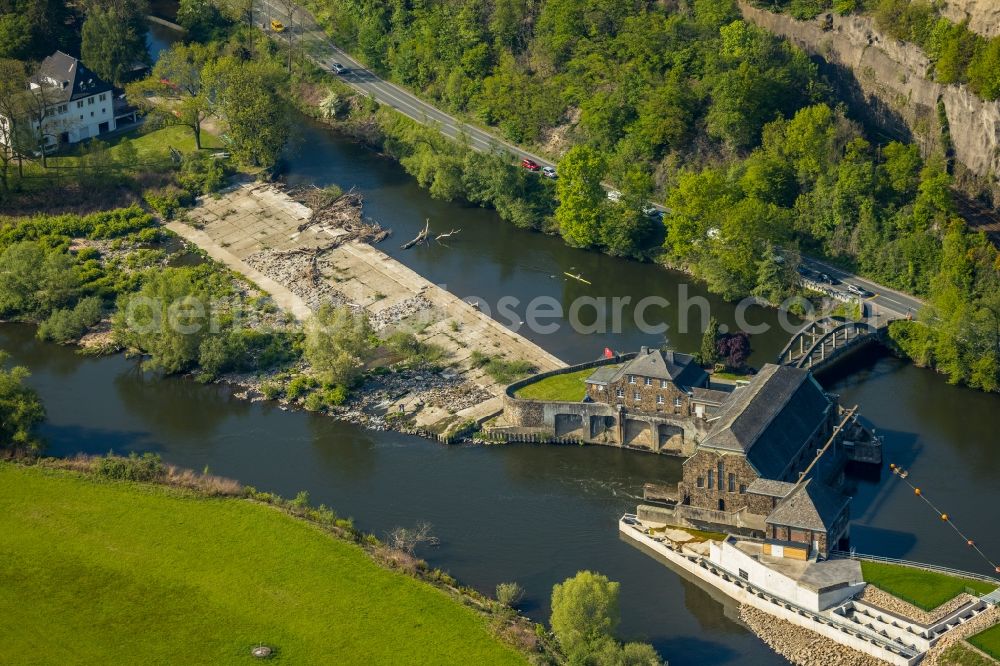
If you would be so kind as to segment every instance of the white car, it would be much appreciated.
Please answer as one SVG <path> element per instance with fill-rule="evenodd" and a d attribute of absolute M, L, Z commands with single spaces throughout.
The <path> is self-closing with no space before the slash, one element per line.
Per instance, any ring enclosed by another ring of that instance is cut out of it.
<path fill-rule="evenodd" d="M 555 168 L 550 166 L 546 166 L 541 169 L 541 174 L 545 177 L 554 179 L 558 176 Z"/>
<path fill-rule="evenodd" d="M 868 298 L 876 295 L 870 291 L 859 286 L 854 284 L 846 284 L 847 291 L 857 296 L 864 298 Z"/>
<path fill-rule="evenodd" d="M 348 70 L 345 66 L 338 62 L 333 61 L 330 66 L 334 73 L 339 74 L 337 75 L 342 75 L 348 72 Z"/>
<path fill-rule="evenodd" d="M 610 201 L 617 202 L 621 201 L 621 192 L 612 189 L 607 191 L 607 197 Z"/>

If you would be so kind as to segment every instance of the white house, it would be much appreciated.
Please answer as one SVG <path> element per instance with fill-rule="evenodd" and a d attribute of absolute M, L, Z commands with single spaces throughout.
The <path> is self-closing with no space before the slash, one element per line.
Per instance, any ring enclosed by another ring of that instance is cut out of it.
<path fill-rule="evenodd" d="M 33 130 L 38 131 L 40 123 L 42 140 L 47 147 L 86 140 L 116 129 L 113 86 L 101 79 L 78 60 L 58 50 L 42 62 L 37 72 L 30 81 L 30 92 L 45 104 L 44 119 L 33 121 Z M 0 130 L 0 142 L 7 143 L 8 132 Z M 7 128 L 8 118 L 0 117 L 0 129 Z"/>

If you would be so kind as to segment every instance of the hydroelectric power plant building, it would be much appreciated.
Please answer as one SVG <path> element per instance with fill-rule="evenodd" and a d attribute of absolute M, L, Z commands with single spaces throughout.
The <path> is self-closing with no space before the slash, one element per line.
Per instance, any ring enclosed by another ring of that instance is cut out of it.
<path fill-rule="evenodd" d="M 744 384 L 715 385 L 690 355 L 645 348 L 635 353 L 553 371 L 512 384 L 506 391 L 503 420 L 488 433 L 509 439 L 572 441 L 612 445 L 685 456 L 682 479 L 674 485 L 657 487 L 655 497 L 660 503 L 640 506 L 639 517 L 666 524 L 705 528 L 764 539 L 789 557 L 824 557 L 848 537 L 849 499 L 840 493 L 847 461 L 880 462 L 881 442 L 858 422 L 855 410 L 845 410 L 805 369 L 768 364 Z M 522 399 L 517 396 L 518 389 L 550 376 L 592 368 L 582 402 Z"/>

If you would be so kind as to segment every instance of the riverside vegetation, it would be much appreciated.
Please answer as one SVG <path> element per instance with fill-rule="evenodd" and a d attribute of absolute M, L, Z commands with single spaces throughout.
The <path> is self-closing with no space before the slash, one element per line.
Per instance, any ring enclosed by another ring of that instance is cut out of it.
<path fill-rule="evenodd" d="M 652 259 L 689 271 L 728 300 L 752 294 L 775 304 L 798 290 L 795 270 L 800 252 L 815 254 L 893 287 L 926 297 L 930 306 L 913 322 L 899 322 L 890 329 L 896 348 L 919 364 L 935 367 L 953 381 L 990 391 L 1000 388 L 1000 351 L 997 252 L 981 235 L 969 232 L 957 216 L 944 157 L 921 157 L 916 146 L 896 142 L 874 146 L 847 116 L 804 52 L 740 20 L 735 2 L 696 0 L 681 8 L 646 1 L 566 0 L 404 4 L 385 5 L 367 0 L 334 0 L 312 7 L 336 39 L 380 72 L 455 113 L 495 126 L 505 137 L 562 157 L 556 182 L 520 170 L 505 153 L 481 154 L 372 101 L 323 75 L 296 50 L 254 36 L 241 14 L 218 4 L 186 45 L 176 46 L 158 63 L 152 77 L 130 88 L 131 96 L 159 120 L 188 128 L 197 145 L 203 123 L 212 116 L 226 121 L 232 154 L 247 168 L 268 172 L 276 167 L 288 122 L 277 100 L 285 97 L 394 156 L 434 196 L 491 206 L 517 226 L 561 234 L 567 243 L 623 256 Z M 670 209 L 662 224 L 642 212 L 651 197 L 662 198 Z M 184 204 L 179 195 L 152 198 L 167 215 Z M 618 203 L 607 200 L 600 183 L 610 182 L 623 193 Z"/>
<path fill-rule="evenodd" d="M 1000 355 L 997 252 L 981 234 L 970 232 L 957 215 L 945 156 L 921 157 L 915 144 L 873 144 L 832 96 L 831 89 L 802 51 L 740 20 L 735 3 L 696 0 L 680 9 L 659 3 L 571 0 L 403 4 L 386 5 L 368 0 L 333 0 L 310 5 L 332 36 L 379 73 L 414 90 L 449 111 L 495 127 L 505 137 L 562 158 L 555 184 L 522 172 L 506 154 L 481 155 L 331 82 L 327 91 L 298 90 L 336 125 L 368 140 L 395 157 L 435 196 L 495 206 L 501 217 L 520 226 L 561 234 L 567 243 L 630 257 L 652 258 L 689 271 L 729 300 L 752 294 L 775 303 L 795 292 L 799 252 L 809 252 L 895 288 L 925 297 L 930 304 L 915 322 L 899 322 L 890 331 L 899 351 L 946 374 L 951 381 L 994 392 L 1000 385 Z M 662 197 L 669 211 L 661 225 L 642 213 L 650 197 Z M 607 200 L 601 182 L 610 182 L 623 193 L 619 203 Z"/>
<path fill-rule="evenodd" d="M 399 660 L 451 663 L 573 663 L 600 666 L 656 666 L 663 663 L 649 644 L 617 643 L 618 585 L 597 574 L 582 572 L 553 590 L 551 632 L 515 612 L 524 590 L 515 583 L 499 584 L 495 602 L 417 557 L 418 546 L 432 540 L 429 525 L 391 531 L 385 541 L 364 533 L 325 505 L 313 506 L 306 491 L 289 500 L 231 480 L 164 465 L 156 454 L 48 459 L 24 448 L 44 414 L 36 393 L 25 385 L 26 368 L 0 372 L 0 504 L 7 519 L 0 571 L 16 583 L 0 590 L 0 607 L 19 607 L 16 625 L 2 626 L 14 659 L 110 658 L 109 646 L 126 646 L 137 658 L 156 661 L 175 651 L 177 644 L 212 661 L 233 662 L 263 640 L 284 659 L 311 661 L 334 658 L 349 662 Z M 55 633 L 45 628 L 55 608 L 68 618 Z M 62 545 L 60 557 L 39 556 L 56 537 Z M 255 599 L 270 598 L 266 614 Z M 129 557 L 108 557 L 109 552 L 128 553 Z M 296 599 L 293 608 L 280 599 Z"/>

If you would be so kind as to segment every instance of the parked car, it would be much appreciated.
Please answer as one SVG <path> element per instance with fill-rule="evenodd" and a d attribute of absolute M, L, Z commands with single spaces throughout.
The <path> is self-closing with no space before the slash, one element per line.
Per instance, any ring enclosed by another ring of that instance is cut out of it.
<path fill-rule="evenodd" d="M 607 197 L 610 201 L 617 202 L 621 201 L 621 192 L 616 190 L 612 189 L 607 191 Z"/>
<path fill-rule="evenodd" d="M 839 279 L 830 275 L 826 273 L 819 273 L 819 279 L 823 282 L 832 285 L 838 285 L 841 283 Z"/>
<path fill-rule="evenodd" d="M 542 176 L 553 179 L 557 178 L 557 173 L 555 168 L 550 166 L 546 166 L 541 169 Z"/>
<path fill-rule="evenodd" d="M 848 284 L 846 287 L 848 292 L 860 297 L 865 298 L 869 298 L 875 295 L 874 293 L 864 288 L 854 284 Z"/>
<path fill-rule="evenodd" d="M 342 64 L 338 62 L 333 61 L 330 66 L 333 72 L 339 75 L 343 75 L 349 71 L 347 67 Z"/>
<path fill-rule="evenodd" d="M 540 166 L 534 161 L 528 158 L 524 158 L 521 163 L 522 167 L 530 171 L 536 172 L 540 170 Z"/>
<path fill-rule="evenodd" d="M 801 265 L 796 268 L 799 275 L 807 279 L 816 279 L 816 274 L 812 270 L 807 267 Z"/>
<path fill-rule="evenodd" d="M 648 217 L 652 218 L 656 218 L 660 215 L 660 211 L 652 205 L 647 205 L 643 207 L 642 212 Z"/>

